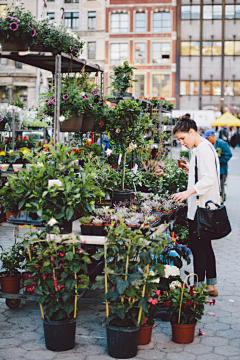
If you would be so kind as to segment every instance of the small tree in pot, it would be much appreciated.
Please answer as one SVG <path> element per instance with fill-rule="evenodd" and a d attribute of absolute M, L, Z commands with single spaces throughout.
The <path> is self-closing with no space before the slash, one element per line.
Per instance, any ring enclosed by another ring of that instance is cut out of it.
<path fill-rule="evenodd" d="M 124 66 L 113 66 L 113 68 L 114 76 L 111 75 L 110 77 L 113 81 L 111 85 L 116 92 L 117 90 L 117 94 L 113 92 L 113 95 L 119 96 L 123 96 L 125 95 L 127 90 L 132 87 L 131 81 L 132 82 L 136 82 L 139 80 L 132 80 L 133 72 L 133 70 L 138 69 L 134 67 L 130 67 L 128 61 L 125 61 L 123 65 Z"/>

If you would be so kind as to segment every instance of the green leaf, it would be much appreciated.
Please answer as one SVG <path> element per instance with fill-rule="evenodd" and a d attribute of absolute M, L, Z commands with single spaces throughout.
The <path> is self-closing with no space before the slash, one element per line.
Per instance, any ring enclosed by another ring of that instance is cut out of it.
<path fill-rule="evenodd" d="M 68 207 L 70 208 L 67 208 L 66 213 L 66 217 L 68 221 L 71 220 L 74 214 L 74 209 L 72 207 Z"/>
<path fill-rule="evenodd" d="M 129 284 L 128 280 L 124 280 L 123 282 L 122 280 L 118 282 L 117 285 L 117 289 L 120 295 L 123 295 L 126 288 Z"/>
<path fill-rule="evenodd" d="M 66 259 L 70 261 L 72 261 L 73 257 L 73 252 L 68 252 L 66 255 Z"/>
<path fill-rule="evenodd" d="M 50 265 L 50 260 L 48 259 L 43 262 L 43 267 L 46 267 Z"/>
<path fill-rule="evenodd" d="M 72 291 L 74 289 L 75 285 L 75 279 L 68 279 L 68 281 L 67 279 L 65 283 L 67 291 Z"/>

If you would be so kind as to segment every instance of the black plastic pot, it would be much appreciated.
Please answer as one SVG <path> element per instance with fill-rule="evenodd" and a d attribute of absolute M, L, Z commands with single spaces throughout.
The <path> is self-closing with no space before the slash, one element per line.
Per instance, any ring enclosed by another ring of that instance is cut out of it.
<path fill-rule="evenodd" d="M 123 202 L 125 200 L 129 200 L 129 202 L 132 198 L 133 192 L 132 190 L 124 190 L 116 189 L 115 188 L 113 197 L 112 201 L 113 205 L 115 203 L 119 203 L 120 201 Z"/>
<path fill-rule="evenodd" d="M 64 351 L 69 350 L 73 348 L 75 344 L 76 319 L 70 319 L 72 320 L 55 321 L 51 321 L 43 320 L 44 333 L 45 339 L 46 349 L 54 351 Z"/>
<path fill-rule="evenodd" d="M 92 228 L 93 230 L 93 226 L 90 224 L 81 224 L 81 231 L 82 235 L 92 235 L 93 232 Z"/>
<path fill-rule="evenodd" d="M 93 235 L 97 235 L 102 236 L 103 234 L 103 225 L 93 225 Z"/>
<path fill-rule="evenodd" d="M 134 357 L 137 355 L 138 343 L 138 339 L 139 327 L 120 327 L 109 325 L 106 326 L 107 334 L 107 338 L 108 354 L 114 358 L 125 359 Z"/>
<path fill-rule="evenodd" d="M 72 227 L 73 221 L 72 219 L 68 221 L 69 220 L 64 219 L 63 221 L 62 232 L 63 234 L 67 234 L 72 233 Z"/>

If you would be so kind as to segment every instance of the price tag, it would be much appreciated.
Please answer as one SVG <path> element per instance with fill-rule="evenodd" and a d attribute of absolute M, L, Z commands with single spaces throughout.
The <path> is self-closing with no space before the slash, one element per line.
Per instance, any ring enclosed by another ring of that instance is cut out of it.
<path fill-rule="evenodd" d="M 136 174 L 138 169 L 138 164 L 135 164 L 134 168 L 133 169 L 133 173 Z"/>
<path fill-rule="evenodd" d="M 118 165 L 122 164 L 121 163 L 122 157 L 122 152 L 119 156 L 118 161 Z"/>

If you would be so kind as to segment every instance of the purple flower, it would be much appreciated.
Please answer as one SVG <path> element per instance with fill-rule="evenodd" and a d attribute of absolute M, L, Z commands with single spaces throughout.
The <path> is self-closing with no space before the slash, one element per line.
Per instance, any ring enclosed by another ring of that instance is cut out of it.
<path fill-rule="evenodd" d="M 18 28 L 18 26 L 16 22 L 12 22 L 9 27 L 12 31 L 16 31 Z"/>
<path fill-rule="evenodd" d="M 79 50 L 77 50 L 76 52 L 78 55 L 79 51 Z"/>
<path fill-rule="evenodd" d="M 0 122 L 3 121 L 3 118 L 0 117 Z"/>
<path fill-rule="evenodd" d="M 55 104 L 55 98 L 53 98 L 52 101 L 53 104 Z"/>
<path fill-rule="evenodd" d="M 58 37 L 55 37 L 55 40 L 58 40 Z"/>
<path fill-rule="evenodd" d="M 48 106 L 49 108 L 54 104 L 52 102 L 48 102 Z"/>
<path fill-rule="evenodd" d="M 28 26 L 31 30 L 32 28 L 32 26 L 30 22 L 28 25 Z"/>
<path fill-rule="evenodd" d="M 21 21 L 17 18 L 13 19 L 18 23 Z"/>
<path fill-rule="evenodd" d="M 36 32 L 32 27 L 31 31 L 31 35 L 33 38 L 36 34 Z"/>
<path fill-rule="evenodd" d="M 90 104 L 89 107 L 92 107 L 92 104 Z"/>
<path fill-rule="evenodd" d="M 13 17 L 9 16 L 6 17 L 9 18 L 11 20 L 13 20 Z"/>
<path fill-rule="evenodd" d="M 80 86 L 81 89 L 84 89 L 82 88 L 84 87 Z"/>
<path fill-rule="evenodd" d="M 41 113 L 45 116 L 46 115 L 45 112 L 43 112 Z"/>
<path fill-rule="evenodd" d="M 47 103 L 50 101 L 47 99 L 44 101 Z"/>
<path fill-rule="evenodd" d="M 71 46 L 69 46 L 70 51 L 72 52 L 73 51 L 73 47 Z"/>
<path fill-rule="evenodd" d="M 63 100 L 68 100 L 69 97 L 68 94 L 64 94 L 63 96 Z"/>

